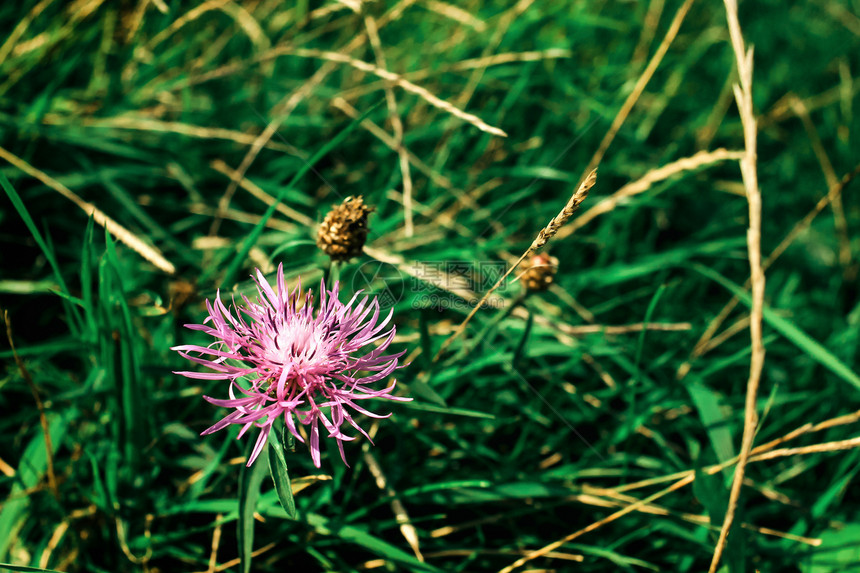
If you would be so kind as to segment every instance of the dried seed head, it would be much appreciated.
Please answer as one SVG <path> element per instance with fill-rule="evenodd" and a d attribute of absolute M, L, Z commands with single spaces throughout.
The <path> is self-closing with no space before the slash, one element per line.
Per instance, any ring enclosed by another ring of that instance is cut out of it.
<path fill-rule="evenodd" d="M 317 244 L 320 249 L 330 256 L 333 261 L 346 261 L 360 255 L 368 234 L 368 215 L 375 210 L 365 204 L 362 197 L 347 197 L 342 203 L 331 210 L 326 216 L 318 229 L 317 238 Z"/>
<path fill-rule="evenodd" d="M 532 257 L 529 262 L 529 266 L 521 275 L 521 280 L 524 286 L 528 291 L 537 292 L 546 290 L 553 282 L 559 263 L 558 259 L 545 253 L 541 253 Z"/>
<path fill-rule="evenodd" d="M 593 169 L 582 182 L 577 190 L 571 197 L 566 205 L 560 213 L 550 221 L 548 225 L 540 231 L 538 235 L 534 240 L 530 248 L 532 252 L 541 248 L 547 243 L 549 239 L 555 236 L 580 205 L 587 197 L 590 189 L 595 185 L 597 169 Z"/>

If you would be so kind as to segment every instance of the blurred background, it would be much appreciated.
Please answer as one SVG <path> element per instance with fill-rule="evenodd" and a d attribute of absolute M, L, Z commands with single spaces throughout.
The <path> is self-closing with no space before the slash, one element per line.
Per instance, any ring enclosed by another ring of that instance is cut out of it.
<path fill-rule="evenodd" d="M 0 349 L 0 569 L 104 572 L 255 571 L 502 571 L 548 570 L 703 571 L 709 566 L 728 502 L 733 462 L 740 447 L 750 355 L 746 194 L 738 165 L 745 142 L 732 88 L 738 78 L 722 1 L 452 1 L 24 0 L 0 5 L 0 307 L 9 314 Z M 767 352 L 758 402 L 761 423 L 755 440 L 774 456 L 749 463 L 721 572 L 860 570 L 858 414 L 860 201 L 857 181 L 860 73 L 860 4 L 857 0 L 741 1 L 739 17 L 746 45 L 754 46 L 753 104 L 758 124 L 757 168 L 763 203 L 761 249 L 767 270 L 764 340 Z M 267 475 L 257 504 L 240 503 L 245 450 L 233 430 L 198 436 L 226 412 L 201 399 L 225 391 L 217 382 L 187 380 L 171 372 L 189 367 L 169 346 L 206 340 L 181 325 L 201 322 L 216 291 L 252 294 L 252 269 L 269 274 L 283 262 L 289 283 L 319 284 L 329 260 L 315 245 L 318 224 L 332 207 L 359 194 L 373 208 L 364 253 L 338 269 L 345 298 L 364 288 L 394 311 L 398 348 L 412 364 L 398 373 L 398 392 L 414 402 L 377 405 L 394 416 L 371 425 L 375 446 L 362 439 L 347 445 L 348 469 L 332 446 L 316 470 L 302 445 L 287 457 L 299 516 L 287 517 Z M 599 168 L 590 196 L 543 250 L 558 260 L 551 287 L 528 292 L 520 275 L 531 261 L 512 273 L 436 363 L 430 361 L 479 299 L 563 208 L 585 175 Z"/>

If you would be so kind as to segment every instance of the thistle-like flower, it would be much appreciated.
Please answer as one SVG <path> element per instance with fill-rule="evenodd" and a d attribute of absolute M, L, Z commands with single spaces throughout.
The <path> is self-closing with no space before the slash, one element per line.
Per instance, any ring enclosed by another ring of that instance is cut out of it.
<path fill-rule="evenodd" d="M 196 379 L 228 381 L 229 400 L 203 396 L 214 405 L 234 410 L 201 434 L 210 434 L 233 424 L 241 425 L 240 438 L 253 426 L 261 429 L 248 462 L 249 467 L 265 447 L 272 425 L 282 415 L 287 429 L 301 442 L 306 442 L 295 422 L 308 427 L 308 445 L 314 465 L 320 467 L 320 423 L 337 442 L 341 456 L 346 464 L 343 442 L 356 439 L 341 432 L 344 421 L 370 440 L 368 434 L 356 423 L 348 409 L 375 418 L 391 416 L 375 414 L 358 405 L 359 400 L 374 398 L 407 401 L 412 399 L 391 395 L 396 381 L 381 390 L 369 387 L 393 373 L 403 352 L 383 355 L 396 333 L 393 325 L 385 331 L 393 312 L 381 321 L 378 300 L 366 296 L 358 303 L 359 291 L 344 305 L 338 298 L 338 283 L 330 291 L 321 283 L 319 306 L 315 308 L 313 292 L 302 293 L 300 284 L 291 293 L 285 284 L 282 265 L 279 265 L 275 291 L 258 269 L 255 281 L 259 295 L 253 301 L 243 295 L 244 306 L 233 303 L 233 313 L 220 299 L 220 291 L 213 302 L 205 301 L 209 315 L 202 324 L 185 326 L 213 336 L 216 340 L 208 346 L 186 345 L 174 347 L 183 357 L 216 371 L 212 373 L 185 371 L 175 373 Z"/>

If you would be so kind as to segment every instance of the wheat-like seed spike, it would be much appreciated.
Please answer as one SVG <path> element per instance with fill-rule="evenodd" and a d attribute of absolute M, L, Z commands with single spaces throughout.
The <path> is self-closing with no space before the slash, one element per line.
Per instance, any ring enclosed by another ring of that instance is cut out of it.
<path fill-rule="evenodd" d="M 433 358 L 433 362 L 438 361 L 453 341 L 463 333 L 468 323 L 493 293 L 516 268 L 527 258 L 544 245 L 552 238 L 576 210 L 587 196 L 588 192 L 595 184 L 597 170 L 595 167 L 582 182 L 576 191 L 562 210 L 538 235 L 530 246 L 520 257 L 496 282 L 482 297 L 456 329 L 453 334 L 445 340 Z"/>
<path fill-rule="evenodd" d="M 593 169 L 582 183 L 559 214 L 549 222 L 549 223 L 538 235 L 533 242 L 530 250 L 534 251 L 543 247 L 549 239 L 553 237 L 572 215 L 586 198 L 590 190 L 596 182 L 597 169 Z"/>

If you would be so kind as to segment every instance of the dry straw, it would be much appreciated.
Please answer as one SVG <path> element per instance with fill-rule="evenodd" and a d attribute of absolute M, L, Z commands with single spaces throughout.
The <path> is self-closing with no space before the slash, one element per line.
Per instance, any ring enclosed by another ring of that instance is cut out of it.
<path fill-rule="evenodd" d="M 377 70 L 375 66 L 351 58 L 348 54 L 362 46 L 368 39 L 368 35 L 358 35 L 345 46 L 340 53 L 326 52 L 332 58 L 322 57 L 327 60 L 304 84 L 284 98 L 273 107 L 270 113 L 273 118 L 255 140 L 237 169 L 218 205 L 218 214 L 226 210 L 240 182 L 262 149 L 274 136 L 283 123 L 303 100 L 332 72 L 336 69 L 338 63 L 347 63 L 358 62 L 366 68 Z M 450 111 L 452 106 L 435 97 L 429 92 L 410 83 L 394 82 L 409 91 L 412 86 L 418 90 L 413 92 L 435 105 L 441 102 L 443 108 L 455 115 L 459 113 L 474 119 L 483 124 L 478 117 L 458 111 Z M 392 21 L 398 19 L 404 10 L 417 0 L 404 0 L 376 21 L 377 31 Z M 273 56 L 285 54 L 303 55 L 288 46 L 284 49 L 278 48 L 272 51 Z M 216 234 L 220 224 L 220 217 L 216 216 L 210 229 L 210 235 Z M 384 79 L 400 78 L 382 69 L 382 74 L 372 73 Z M 501 130 L 497 130 L 501 135 L 505 135 Z M 317 52 L 314 58 L 323 52 Z M 237 71 L 240 67 L 229 71 Z M 361 71 L 372 71 L 365 69 Z"/>
<path fill-rule="evenodd" d="M 427 0 L 426 5 L 427 9 L 472 28 L 478 32 L 482 32 L 486 30 L 487 26 L 485 22 L 472 15 L 472 14 L 452 4 L 435 0 Z"/>
<path fill-rule="evenodd" d="M 709 573 L 716 573 L 734 518 L 743 482 L 745 469 L 758 425 L 758 416 L 756 408 L 758 390 L 765 357 L 762 328 L 765 284 L 765 279 L 761 256 L 761 194 L 758 186 L 756 156 L 757 152 L 757 128 L 752 99 L 753 51 L 745 48 L 738 17 L 736 0 L 724 0 L 732 47 L 735 54 L 740 84 L 733 87 L 739 110 L 744 134 L 745 154 L 740 163 L 743 180 L 746 188 L 749 207 L 749 228 L 747 234 L 747 242 L 751 273 L 752 299 L 750 326 L 752 351 L 745 405 L 743 437 L 739 456 L 731 488 L 725 517 L 709 569 Z"/>
<path fill-rule="evenodd" d="M 179 122 L 158 120 L 159 119 L 121 115 L 112 117 L 98 118 L 74 118 L 75 127 L 87 127 L 97 129 L 112 129 L 175 134 L 196 139 L 210 139 L 231 141 L 241 145 L 251 145 L 256 139 L 256 135 L 229 129 L 213 127 L 205 127 Z M 282 142 L 270 142 L 265 143 L 266 148 L 302 157 L 304 152 L 293 146 Z M 68 126 L 70 121 L 64 116 L 51 113 L 44 116 L 43 123 L 50 125 Z"/>
<path fill-rule="evenodd" d="M 363 119 L 360 124 L 364 128 L 375 137 L 392 150 L 399 153 L 402 149 L 411 165 L 427 177 L 435 184 L 447 190 L 453 190 L 453 184 L 449 179 L 425 163 L 405 146 L 401 141 L 398 145 L 398 139 L 390 135 L 382 128 L 368 119 Z M 341 97 L 337 97 L 332 100 L 332 105 L 354 119 L 361 117 L 359 111 Z"/>
<path fill-rule="evenodd" d="M 803 101 L 796 96 L 791 102 L 792 108 L 803 124 L 814 152 L 818 160 L 829 189 L 835 186 L 840 182 L 826 151 L 816 128 Z M 850 240 L 844 208 L 842 204 L 841 195 L 836 195 L 830 205 L 834 216 L 834 221 L 839 241 L 839 262 L 847 271 L 850 266 L 852 258 Z"/>
<path fill-rule="evenodd" d="M 307 81 L 276 104 L 271 111 L 273 118 L 256 138 L 237 169 L 218 205 L 218 213 L 210 228 L 210 235 L 217 234 L 221 219 L 220 214 L 226 211 L 238 186 L 264 146 L 272 139 L 282 125 L 306 96 L 328 76 L 337 67 L 334 63 L 328 62 L 316 71 Z M 366 36 L 356 36 L 343 50 L 348 53 L 363 45 L 366 40 Z"/>
<path fill-rule="evenodd" d="M 548 555 L 554 550 L 575 539 L 582 536 L 635 511 L 641 511 L 657 500 L 694 482 L 696 478 L 696 471 L 688 470 L 615 488 L 616 492 L 628 491 L 669 481 L 675 481 L 671 485 L 645 498 L 630 504 L 612 514 L 542 548 L 532 551 L 512 564 L 500 570 L 499 573 L 508 573 L 530 561 Z M 851 449 L 860 446 L 860 438 L 819 444 L 806 447 L 773 449 L 778 445 L 787 441 L 812 432 L 816 432 L 836 426 L 854 423 L 860 420 L 860 410 L 852 414 L 838 417 L 815 425 L 806 424 L 780 438 L 757 447 L 751 452 L 752 456 L 748 456 L 748 461 L 757 461 L 799 455 Z M 739 462 L 739 455 L 725 462 L 704 468 L 703 472 L 709 475 L 713 475 Z"/>
<path fill-rule="evenodd" d="M 424 557 L 421 552 L 418 534 L 406 509 L 397 493 L 390 485 L 380 463 L 370 450 L 370 442 L 365 442 L 363 449 L 363 458 L 377 486 L 390 500 L 391 509 L 394 514 L 400 530 L 418 560 L 424 562 Z M 370 428 L 369 435 L 371 439 L 375 439 L 379 424 L 375 422 Z"/>
<path fill-rule="evenodd" d="M 404 219 L 404 230 L 406 237 L 414 236 L 412 182 L 408 153 L 403 145 L 404 133 L 404 127 L 398 109 L 396 97 L 394 93 L 392 82 L 386 82 L 385 91 L 386 101 L 389 113 L 389 118 L 394 132 L 395 146 L 399 161 L 402 176 Z M 387 69 L 386 59 L 384 53 L 376 22 L 372 17 L 366 16 L 364 20 L 367 34 L 379 68 Z"/>
<path fill-rule="evenodd" d="M 391 82 L 406 91 L 418 96 L 429 104 L 462 120 L 487 133 L 502 137 L 508 137 L 504 131 L 488 124 L 476 115 L 466 112 L 436 96 L 428 90 L 413 83 L 398 75 L 363 61 L 351 57 L 342 53 L 316 50 L 312 49 L 296 49 L 292 53 L 297 56 L 323 59 L 330 63 L 335 62 L 349 65 L 354 68 L 364 72 L 370 73 L 384 80 Z"/>
<path fill-rule="evenodd" d="M 608 131 L 607 131 L 585 170 L 586 173 L 598 166 L 612 142 L 661 63 L 671 44 L 679 31 L 684 20 L 693 3 L 693 0 L 686 0 L 676 13 L 661 43 L 638 79 L 631 92 L 616 115 Z"/>
<path fill-rule="evenodd" d="M 175 266 L 169 261 L 154 247 L 144 242 L 133 233 L 115 221 L 94 205 L 84 200 L 64 185 L 0 146 L 0 158 L 4 159 L 25 173 L 39 180 L 47 186 L 53 189 L 74 203 L 85 212 L 88 216 L 92 216 L 95 222 L 103 227 L 120 241 L 134 250 L 161 270 L 169 274 L 174 274 Z"/>
<path fill-rule="evenodd" d="M 740 160 L 743 156 L 743 152 L 727 150 L 720 148 L 713 151 L 701 151 L 689 157 L 685 157 L 649 171 L 640 178 L 623 186 L 614 193 L 600 201 L 595 205 L 577 217 L 577 219 L 559 231 L 558 238 L 563 238 L 572 234 L 599 216 L 612 211 L 624 200 L 647 191 L 656 183 L 678 174 L 730 160 Z"/>
<path fill-rule="evenodd" d="M 210 163 L 212 169 L 232 179 L 238 179 L 240 187 L 268 206 L 275 204 L 278 212 L 301 225 L 311 227 L 315 224 L 313 219 L 289 207 L 282 202 L 278 202 L 275 198 L 257 185 L 246 178 L 238 176 L 237 172 L 229 167 L 224 161 L 217 159 Z"/>

